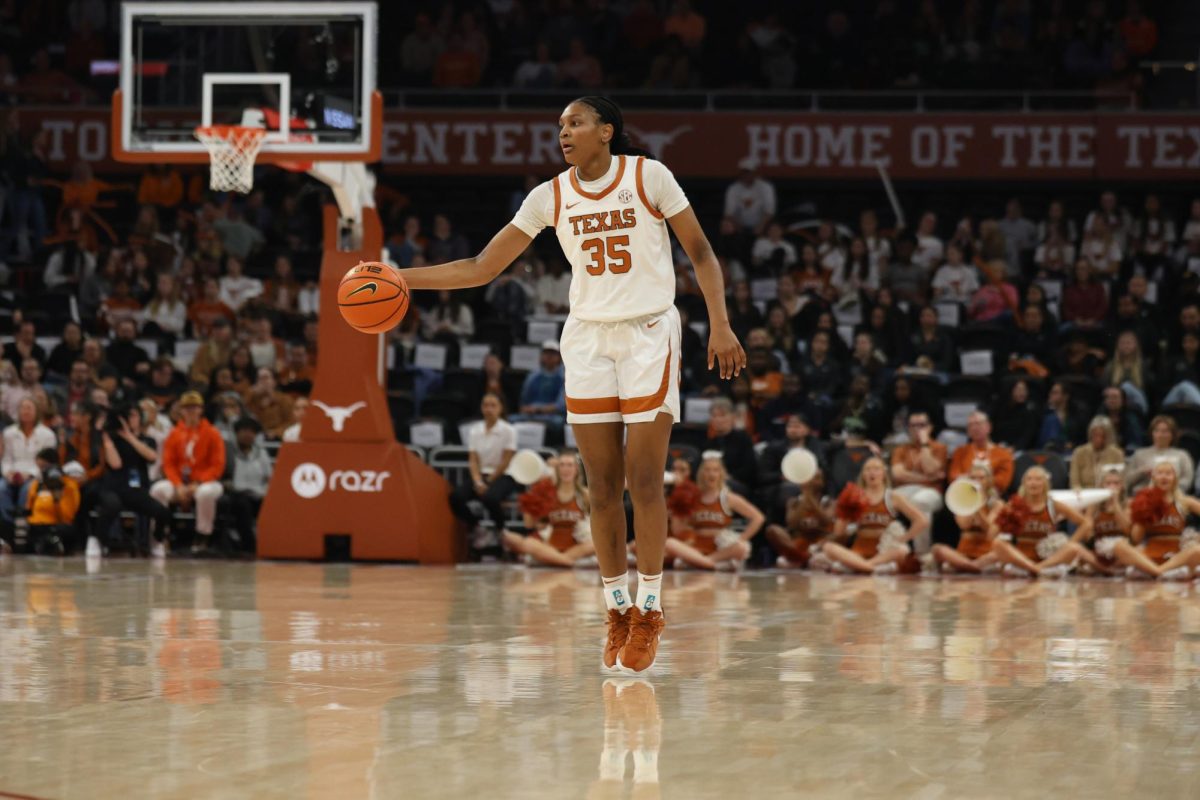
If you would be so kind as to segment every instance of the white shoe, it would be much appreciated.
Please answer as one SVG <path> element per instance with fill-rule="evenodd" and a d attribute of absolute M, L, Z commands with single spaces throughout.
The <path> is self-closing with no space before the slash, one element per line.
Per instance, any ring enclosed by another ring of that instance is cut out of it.
<path fill-rule="evenodd" d="M 1147 580 L 1152 577 L 1133 566 L 1130 565 L 1126 567 L 1125 576 L 1127 580 Z"/>
<path fill-rule="evenodd" d="M 100 558 L 103 554 L 102 547 L 98 539 L 94 536 L 89 536 L 87 540 L 85 554 L 87 558 Z"/>
<path fill-rule="evenodd" d="M 778 556 L 775 563 L 776 568 L 785 569 L 791 569 L 796 568 L 796 565 L 784 556 Z"/>
<path fill-rule="evenodd" d="M 154 540 L 150 546 L 150 553 L 152 558 L 157 559 L 164 559 L 167 555 L 167 550 L 165 542 Z"/>
<path fill-rule="evenodd" d="M 1181 566 L 1168 571 L 1162 574 L 1159 579 L 1163 581 L 1187 581 L 1191 577 L 1189 568 L 1185 566 Z"/>
<path fill-rule="evenodd" d="M 676 557 L 674 560 L 672 565 L 674 570 L 687 570 L 691 568 L 684 559 Z"/>
<path fill-rule="evenodd" d="M 1017 577 L 1024 578 L 1031 577 L 1031 573 L 1024 569 L 1013 564 L 1005 564 L 1002 570 L 1003 577 Z"/>
<path fill-rule="evenodd" d="M 715 567 L 715 571 L 728 572 L 738 571 L 739 562 L 732 559 L 726 559 L 716 563 Z"/>
<path fill-rule="evenodd" d="M 898 564 L 893 561 L 879 565 L 873 569 L 872 575 L 893 575 L 898 573 Z"/>
<path fill-rule="evenodd" d="M 1065 564 L 1055 565 L 1041 570 L 1038 574 L 1038 578 L 1059 579 L 1065 578 L 1070 572 L 1070 566 Z"/>

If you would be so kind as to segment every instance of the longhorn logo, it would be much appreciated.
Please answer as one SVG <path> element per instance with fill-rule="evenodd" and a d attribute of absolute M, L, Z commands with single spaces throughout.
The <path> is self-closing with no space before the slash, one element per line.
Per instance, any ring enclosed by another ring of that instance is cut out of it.
<path fill-rule="evenodd" d="M 365 401 L 359 401 L 348 407 L 331 407 L 318 400 L 312 400 L 313 404 L 322 410 L 330 420 L 334 432 L 342 432 L 346 422 L 358 409 L 366 407 Z"/>
<path fill-rule="evenodd" d="M 625 128 L 636 136 L 658 160 L 662 160 L 664 148 L 671 144 L 682 134 L 692 130 L 692 126 L 686 125 L 678 127 L 668 132 L 651 131 L 646 132 L 627 124 Z"/>

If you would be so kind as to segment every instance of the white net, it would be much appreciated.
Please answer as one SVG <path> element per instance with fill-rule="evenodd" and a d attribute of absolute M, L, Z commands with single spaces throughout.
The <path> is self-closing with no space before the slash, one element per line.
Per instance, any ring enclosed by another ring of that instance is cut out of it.
<path fill-rule="evenodd" d="M 214 191 L 236 191 L 244 194 L 250 192 L 253 186 L 253 166 L 267 132 L 266 128 L 226 125 L 196 127 L 195 135 L 208 149 L 211 157 L 210 186 Z"/>

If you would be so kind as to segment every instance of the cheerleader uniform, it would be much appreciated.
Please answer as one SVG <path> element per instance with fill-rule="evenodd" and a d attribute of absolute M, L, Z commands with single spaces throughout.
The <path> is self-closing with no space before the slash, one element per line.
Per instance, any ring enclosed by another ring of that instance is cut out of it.
<path fill-rule="evenodd" d="M 1116 513 L 1107 511 L 1101 511 L 1096 515 L 1093 525 L 1093 534 L 1092 545 L 1098 560 L 1105 568 L 1111 568 L 1117 564 L 1114 553 L 1117 542 L 1123 539 L 1127 541 L 1130 539 L 1128 531 L 1122 527 Z"/>
<path fill-rule="evenodd" d="M 730 528 L 733 521 L 733 516 L 728 506 L 727 491 L 722 489 L 716 500 L 709 503 L 699 502 L 689 518 L 690 530 L 685 532 L 680 538 L 705 555 L 710 555 L 740 538 Z"/>
<path fill-rule="evenodd" d="M 961 531 L 960 539 L 956 548 L 957 552 L 969 559 L 977 559 L 990 552 L 991 544 L 987 537 L 987 522 L 984 512 L 991 509 L 986 505 L 983 509 L 971 515 L 968 528 Z"/>
<path fill-rule="evenodd" d="M 1172 501 L 1169 511 L 1150 525 L 1145 527 L 1145 537 L 1142 544 L 1142 548 L 1146 556 L 1157 563 L 1163 563 L 1180 550 L 1180 541 L 1186 526 L 1186 511 Z"/>
<path fill-rule="evenodd" d="M 880 502 L 867 505 L 857 521 L 857 528 L 851 550 L 866 559 L 872 558 L 878 553 L 880 540 L 884 532 L 897 518 L 892 506 L 891 497 L 891 490 L 886 490 Z"/>
<path fill-rule="evenodd" d="M 788 515 L 787 520 L 788 525 L 787 530 L 789 535 L 792 539 L 793 546 L 803 558 L 802 563 L 806 564 L 810 554 L 810 548 L 828 533 L 825 520 L 819 510 L 810 507 L 802 513 Z"/>
<path fill-rule="evenodd" d="M 550 526 L 550 535 L 544 539 L 549 545 L 560 552 L 565 552 L 580 542 L 576 537 L 577 525 L 586 518 L 578 495 L 573 495 L 571 499 L 566 502 L 558 501 L 557 505 L 548 513 L 546 518 Z"/>
<path fill-rule="evenodd" d="M 1046 504 L 1041 511 L 1029 515 L 1020 531 L 1016 534 L 1016 547 L 1031 560 L 1038 561 L 1048 557 L 1063 546 L 1068 540 L 1065 534 L 1058 531 L 1059 519 L 1054 510 L 1053 502 L 1047 499 Z"/>

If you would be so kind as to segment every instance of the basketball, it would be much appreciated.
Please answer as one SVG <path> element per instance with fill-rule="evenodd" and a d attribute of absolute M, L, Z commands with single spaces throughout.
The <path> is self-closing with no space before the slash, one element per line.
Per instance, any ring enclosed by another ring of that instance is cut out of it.
<path fill-rule="evenodd" d="M 350 326 L 363 333 L 376 334 L 385 332 L 393 328 L 403 320 L 409 305 L 409 291 L 405 281 L 391 265 L 379 262 L 362 262 L 352 268 L 343 276 L 338 289 L 338 305 L 344 319 Z"/>

